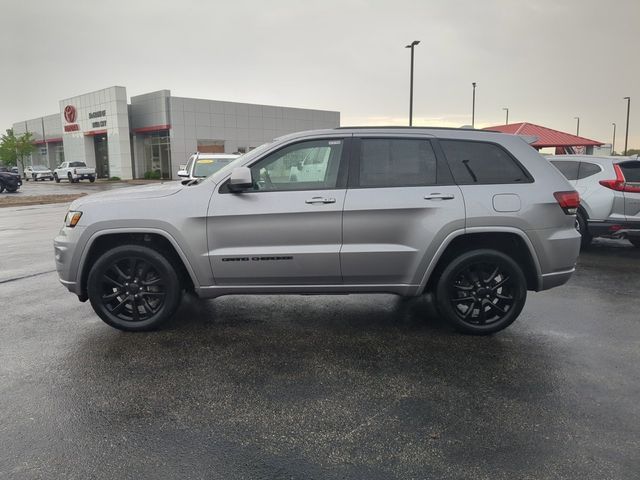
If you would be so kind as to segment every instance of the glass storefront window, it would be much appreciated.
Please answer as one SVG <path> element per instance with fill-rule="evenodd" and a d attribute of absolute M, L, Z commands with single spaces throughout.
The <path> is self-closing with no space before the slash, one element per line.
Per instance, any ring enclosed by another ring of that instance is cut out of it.
<path fill-rule="evenodd" d="M 144 145 L 144 170 L 143 174 L 144 178 L 157 179 L 171 179 L 172 176 L 171 167 L 170 139 L 168 130 L 165 130 L 146 134 L 143 141 Z"/>

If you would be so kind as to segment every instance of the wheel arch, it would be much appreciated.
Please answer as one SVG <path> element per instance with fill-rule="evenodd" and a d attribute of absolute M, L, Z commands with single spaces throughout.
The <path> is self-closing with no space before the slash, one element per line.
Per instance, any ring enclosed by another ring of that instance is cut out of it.
<path fill-rule="evenodd" d="M 166 256 L 171 263 L 178 268 L 179 277 L 187 290 L 194 290 L 198 284 L 196 275 L 186 256 L 175 239 L 171 235 L 164 231 L 156 229 L 144 228 L 146 229 L 112 230 L 97 232 L 89 239 L 80 259 L 78 273 L 80 297 L 83 301 L 87 299 L 87 280 L 90 268 L 98 257 L 110 249 L 121 245 L 132 244 L 150 247 Z"/>
<path fill-rule="evenodd" d="M 527 289 L 537 291 L 542 288 L 542 271 L 533 245 L 525 233 L 521 230 L 515 228 L 503 227 L 484 228 L 480 227 L 457 231 L 450 234 L 442 244 L 434 256 L 429 265 L 420 285 L 419 292 L 422 293 L 433 290 L 438 277 L 438 273 L 443 270 L 451 258 L 466 251 L 484 248 L 492 249 L 507 254 L 523 266 L 523 272 L 527 281 Z"/>

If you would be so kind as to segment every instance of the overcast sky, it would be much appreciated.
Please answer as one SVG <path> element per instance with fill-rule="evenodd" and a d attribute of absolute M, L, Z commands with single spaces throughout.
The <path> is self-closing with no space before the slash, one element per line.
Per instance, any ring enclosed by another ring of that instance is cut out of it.
<path fill-rule="evenodd" d="M 334 110 L 341 111 L 342 125 L 407 124 L 410 50 L 403 47 L 414 39 L 422 41 L 415 51 L 414 125 L 458 126 L 471 123 L 472 81 L 477 82 L 476 127 L 504 124 L 504 107 L 510 108 L 509 122 L 529 121 L 575 134 L 576 116 L 580 117 L 580 135 L 610 143 L 613 122 L 618 123 L 616 150 L 623 149 L 627 95 L 632 97 L 629 148 L 640 148 L 640 0 L 406 0 L 384 1 L 347 0 L 201 1 L 194 0 L 24 1 L 0 0 L 2 7 L 0 19 L 0 129 L 9 128 L 13 122 L 59 112 L 58 100 L 114 85 L 125 86 L 129 96 L 167 88 L 176 96 Z"/>

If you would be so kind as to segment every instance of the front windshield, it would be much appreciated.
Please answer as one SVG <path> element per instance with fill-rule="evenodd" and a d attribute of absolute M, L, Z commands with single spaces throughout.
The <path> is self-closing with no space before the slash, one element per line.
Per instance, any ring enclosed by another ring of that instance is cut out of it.
<path fill-rule="evenodd" d="M 193 172 L 193 177 L 206 177 L 218 171 L 230 163 L 235 159 L 231 158 L 225 158 L 223 159 L 201 159 L 197 160 Z"/>
<path fill-rule="evenodd" d="M 33 170 L 37 171 L 48 170 L 48 168 L 42 165 L 37 165 L 32 167 L 33 169 Z"/>

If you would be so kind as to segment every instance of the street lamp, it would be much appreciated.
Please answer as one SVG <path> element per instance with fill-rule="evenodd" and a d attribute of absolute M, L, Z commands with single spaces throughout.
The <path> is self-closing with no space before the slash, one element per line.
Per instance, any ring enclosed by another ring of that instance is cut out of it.
<path fill-rule="evenodd" d="M 472 119 L 471 124 L 472 128 L 475 128 L 475 92 L 477 83 L 476 82 L 472 82 L 473 91 L 472 102 Z"/>
<path fill-rule="evenodd" d="M 615 152 L 615 147 L 616 129 L 616 122 L 612 123 L 613 127 L 613 131 L 612 148 L 612 156 Z"/>
<path fill-rule="evenodd" d="M 410 89 L 409 122 L 409 126 L 412 126 L 413 101 L 413 87 L 414 65 L 414 47 L 418 45 L 421 42 L 418 40 L 414 40 L 410 45 L 406 45 L 406 48 L 411 48 L 411 56 L 410 79 Z"/>
<path fill-rule="evenodd" d="M 630 97 L 625 97 L 622 99 L 627 100 L 627 112 L 626 123 L 625 142 L 624 155 L 627 156 L 628 136 L 629 124 L 630 106 Z"/>
<path fill-rule="evenodd" d="M 580 120 L 580 118 L 579 117 L 575 117 L 573 118 L 577 120 L 577 123 L 576 136 L 579 136 Z"/>
<path fill-rule="evenodd" d="M 505 125 L 508 125 L 509 121 L 509 108 L 506 107 L 501 109 L 504 111 L 506 111 L 506 118 Z"/>

